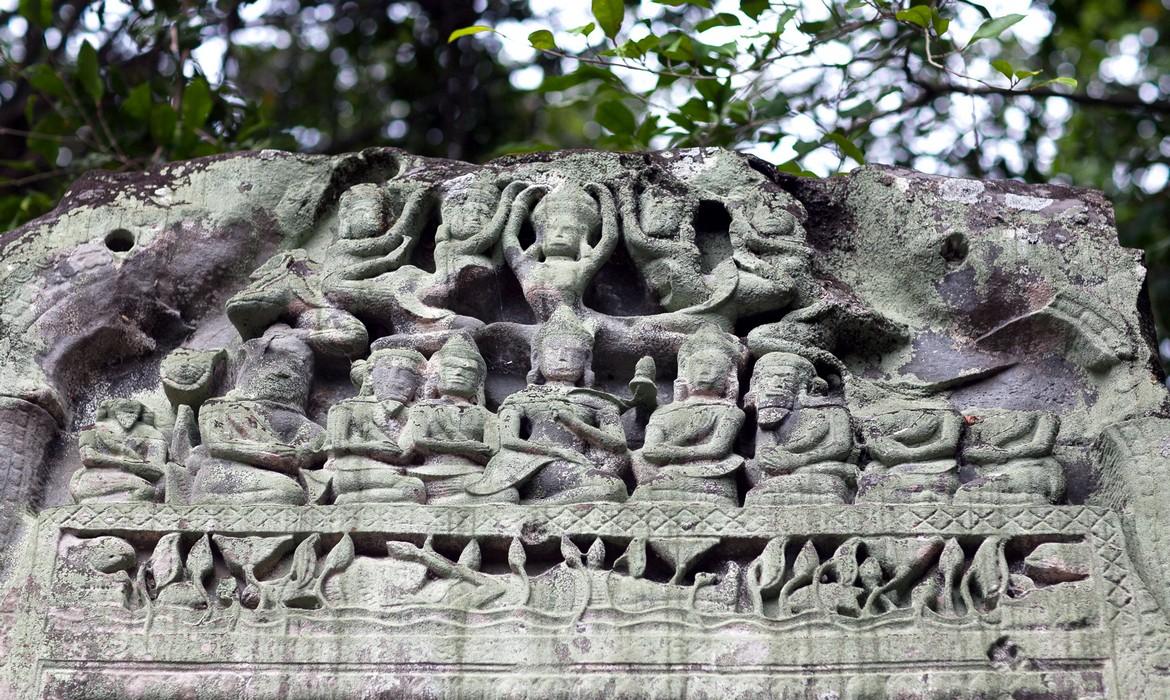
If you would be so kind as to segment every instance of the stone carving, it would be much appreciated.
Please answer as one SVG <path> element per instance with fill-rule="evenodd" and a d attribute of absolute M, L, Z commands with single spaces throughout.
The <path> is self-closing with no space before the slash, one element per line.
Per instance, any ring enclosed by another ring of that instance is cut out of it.
<path fill-rule="evenodd" d="M 975 467 L 976 478 L 961 485 L 954 496 L 955 502 L 993 503 L 1054 503 L 1064 494 L 1064 467 L 1051 455 L 1060 424 L 1058 416 L 1047 413 L 992 410 L 965 417 L 967 432 L 962 452 L 964 460 Z"/>
<path fill-rule="evenodd" d="M 306 340 L 307 332 L 276 323 L 261 336 L 245 343 L 245 358 L 234 389 L 223 397 L 208 400 L 201 408 L 198 422 L 203 444 L 193 450 L 190 460 L 195 473 L 192 498 L 194 503 L 283 503 L 297 505 L 305 502 L 305 491 L 297 478 L 302 470 L 319 467 L 324 460 L 325 429 L 308 418 L 305 412 L 314 366 L 313 353 Z"/>
<path fill-rule="evenodd" d="M 95 426 L 82 432 L 79 438 L 79 449 L 83 468 L 75 473 L 69 484 L 70 492 L 77 502 L 104 501 L 152 501 L 157 499 L 159 481 L 165 472 L 167 452 L 167 439 L 163 432 L 157 428 L 154 413 L 140 402 L 132 399 L 112 399 L 102 403 L 95 416 Z"/>
<path fill-rule="evenodd" d="M 535 187 L 520 192 L 512 206 L 512 217 L 501 234 L 503 254 L 519 281 L 525 298 L 539 320 L 548 320 L 559 306 L 566 305 L 575 310 L 581 309 L 586 288 L 615 249 L 619 236 L 616 207 L 608 187 L 592 183 L 584 186 L 570 181 L 548 191 Z M 519 240 L 519 232 L 524 220 L 531 217 L 537 240 L 526 248 Z M 532 203 L 543 192 L 538 202 Z"/>
<path fill-rule="evenodd" d="M 462 336 L 455 336 L 432 356 L 428 370 L 427 397 L 411 405 L 404 443 L 418 464 L 407 469 L 409 474 L 426 482 L 426 502 L 440 504 L 491 502 L 514 502 L 512 490 L 481 497 L 466 492 L 465 486 L 479 480 L 489 459 L 497 452 L 499 439 L 495 415 L 483 406 L 486 364 L 473 342 Z"/>
<path fill-rule="evenodd" d="M 426 502 L 425 487 L 420 480 L 405 473 L 408 456 L 404 445 L 410 405 L 417 397 L 423 385 L 426 362 L 422 355 L 411 349 L 375 349 L 368 359 L 355 362 L 350 376 L 360 389 L 359 396 L 338 403 L 330 409 L 328 423 L 330 458 L 324 468 L 331 473 L 336 504 L 372 502 Z"/>
<path fill-rule="evenodd" d="M 534 340 L 528 387 L 506 398 L 499 411 L 500 449 L 487 465 L 483 477 L 467 486 L 468 492 L 479 497 L 508 493 L 500 498 L 532 503 L 558 503 L 592 501 L 624 501 L 628 495 L 622 476 L 628 466 L 628 450 L 620 418 L 620 401 L 615 397 L 589 388 L 593 383 L 593 333 L 582 324 L 565 305 L 560 307 L 540 328 Z"/>
<path fill-rule="evenodd" d="M 515 613 L 562 624 L 583 620 L 625 619 L 630 625 L 655 620 L 676 626 L 695 613 L 707 620 L 754 620 L 777 632 L 799 622 L 861 630 L 900 622 L 942 625 L 960 622 L 984 626 L 1006 623 L 1021 629 L 1047 624 L 1086 626 L 1099 619 L 1092 596 L 1097 583 L 1087 565 L 1083 542 L 1011 542 L 999 536 L 984 537 L 965 549 L 954 537 L 851 537 L 839 542 L 820 537 L 776 537 L 757 547 L 751 559 L 722 558 L 687 577 L 664 580 L 653 571 L 655 551 L 643 536 L 616 543 L 596 536 L 585 547 L 562 535 L 551 557 L 513 537 L 502 552 L 487 552 L 475 538 L 453 548 L 438 549 L 432 536 L 420 545 L 392 538 L 383 539 L 381 553 L 359 553 L 349 533 L 325 541 L 320 534 L 265 536 L 202 535 L 185 545 L 178 533 L 166 533 L 146 552 L 139 553 L 126 540 L 105 536 L 75 541 L 63 563 L 56 592 L 61 602 L 111 605 L 143 615 L 148 626 L 160 618 L 190 619 L 193 614 L 214 629 L 242 616 L 284 614 L 330 608 L 344 625 L 353 609 L 388 620 L 425 608 L 444 621 L 455 622 L 455 615 L 481 615 L 486 625 Z M 151 572 L 149 577 L 129 575 L 134 569 Z"/>
<path fill-rule="evenodd" d="M 906 407 L 878 414 L 868 420 L 866 448 L 872 460 L 866 467 L 859 480 L 858 500 L 892 503 L 921 502 L 947 502 L 959 485 L 957 453 L 962 421 L 958 413 L 950 409 Z"/>
<path fill-rule="evenodd" d="M 0 411 L 0 611 L 0 697 L 135 697 L 181 688 L 208 698 L 278 697 L 292 686 L 311 697 L 373 694 L 564 696 L 564 667 L 591 668 L 573 691 L 582 696 L 913 696 L 1160 697 L 1170 652 L 1161 479 L 1167 402 L 1137 303 L 1141 269 L 1114 244 L 1106 203 L 1081 191 L 953 180 L 870 166 L 828 181 L 789 177 L 750 157 L 711 149 L 638 154 L 585 151 L 517 156 L 475 166 L 371 148 L 357 155 L 295 158 L 270 152 L 172 166 L 134 180 L 85 182 L 43 221 L 0 239 Z M 105 247 L 114 226 L 130 251 Z"/>
<path fill-rule="evenodd" d="M 737 340 L 709 325 L 683 343 L 679 351 L 679 373 L 673 402 L 656 410 L 650 417 L 646 432 L 644 447 L 633 454 L 633 470 L 638 486 L 633 495 L 634 500 L 658 500 L 738 505 L 736 474 L 745 461 L 734 452 L 734 444 L 744 420 L 744 412 L 735 404 L 738 393 L 737 367 L 741 348 Z"/>
<path fill-rule="evenodd" d="M 856 453 L 850 415 L 844 407 L 824 396 L 828 384 L 818 376 L 813 362 L 797 354 L 774 352 L 763 356 L 755 364 L 747 403 L 755 409 L 757 428 L 754 458 L 749 463 L 748 478 L 752 486 L 746 495 L 746 504 L 847 503 L 857 480 Z"/>

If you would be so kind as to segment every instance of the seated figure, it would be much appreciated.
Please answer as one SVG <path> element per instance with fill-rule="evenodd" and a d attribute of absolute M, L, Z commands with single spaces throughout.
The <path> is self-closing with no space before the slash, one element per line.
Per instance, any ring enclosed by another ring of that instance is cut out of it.
<path fill-rule="evenodd" d="M 977 415 L 967 416 L 968 429 L 962 452 L 965 463 L 975 465 L 976 478 L 960 486 L 954 497 L 954 502 L 1002 504 L 1055 504 L 1064 492 L 1065 481 L 1063 467 L 1051 454 L 1060 424 L 1059 418 L 1052 413 L 1002 410 L 981 410 Z"/>
<path fill-rule="evenodd" d="M 744 413 L 736 404 L 738 393 L 737 369 L 740 347 L 737 340 L 712 326 L 706 326 L 683 342 L 678 354 L 679 373 L 673 402 L 654 411 L 647 424 L 644 447 L 633 454 L 633 469 L 637 485 L 631 500 L 701 502 L 732 506 L 738 505 L 736 473 L 745 461 L 733 451 L 737 435 L 744 421 Z"/>
<path fill-rule="evenodd" d="M 224 396 L 207 400 L 200 409 L 199 422 L 202 444 L 192 451 L 189 466 L 196 472 L 192 487 L 192 502 L 197 503 L 271 503 L 299 505 L 304 503 L 305 493 L 298 479 L 301 470 L 317 467 L 324 461 L 324 429 L 306 416 L 305 409 L 313 376 L 314 356 L 307 340 L 312 331 L 275 323 L 260 337 L 247 341 L 244 346 L 245 358 L 238 375 L 235 388 Z"/>
<path fill-rule="evenodd" d="M 621 474 L 628 468 L 628 450 L 620 416 L 620 400 L 587 387 L 592 384 L 593 334 L 581 324 L 568 307 L 562 306 L 538 329 L 533 348 L 533 368 L 529 375 L 529 386 L 507 397 L 499 410 L 500 449 L 487 465 L 482 479 L 469 484 L 466 491 L 477 496 L 491 496 L 512 488 L 518 494 L 505 496 L 509 500 L 519 497 L 523 503 L 570 503 L 600 501 L 626 501 L 627 491 Z"/>
<path fill-rule="evenodd" d="M 772 505 L 810 503 L 846 503 L 854 486 L 858 470 L 854 463 L 856 453 L 850 416 L 845 407 L 823 396 L 825 385 L 812 362 L 797 354 L 774 352 L 763 355 L 756 363 L 745 403 L 757 409 L 757 427 L 755 456 L 747 465 L 748 480 L 752 487 L 746 495 L 745 505 Z"/>
<path fill-rule="evenodd" d="M 483 406 L 483 393 L 487 370 L 485 362 L 473 342 L 460 335 L 452 338 L 430 359 L 427 397 L 411 405 L 403 443 L 417 466 L 408 467 L 407 473 L 425 482 L 427 502 L 433 504 L 448 504 L 494 502 L 516 502 L 516 490 L 509 489 L 487 496 L 474 496 L 465 491 L 466 485 L 480 479 L 486 465 L 498 446 L 498 433 L 494 414 Z"/>
<path fill-rule="evenodd" d="M 907 407 L 875 415 L 870 419 L 867 449 L 872 459 L 859 480 L 858 500 L 887 503 L 948 502 L 959 485 L 957 452 L 962 420 L 957 412 L 946 408 Z"/>
<path fill-rule="evenodd" d="M 78 503 L 97 501 L 117 502 L 156 501 L 156 484 L 165 471 L 167 448 L 165 436 L 156 426 L 154 414 L 139 401 L 131 399 L 111 399 L 103 402 L 96 412 L 94 426 L 82 432 L 79 438 L 79 450 L 83 467 L 74 474 L 69 483 L 69 492 Z"/>
<path fill-rule="evenodd" d="M 350 377 L 360 387 L 359 396 L 338 403 L 331 408 L 328 419 L 329 459 L 324 468 L 331 473 L 335 504 L 383 502 L 426 502 L 426 490 L 421 480 L 404 474 L 408 459 L 401 444 L 409 413 L 409 406 L 414 400 L 421 385 L 426 364 L 422 355 L 412 349 L 375 349 L 368 359 L 355 362 Z"/>

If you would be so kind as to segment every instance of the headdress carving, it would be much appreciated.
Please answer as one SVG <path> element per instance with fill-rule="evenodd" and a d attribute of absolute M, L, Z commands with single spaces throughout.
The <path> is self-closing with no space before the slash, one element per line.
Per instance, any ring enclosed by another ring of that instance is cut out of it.
<path fill-rule="evenodd" d="M 601 222 L 598 202 L 579 184 L 572 182 L 566 182 L 543 197 L 533 210 L 532 219 L 537 226 L 544 226 L 552 214 L 559 214 L 580 222 L 590 230 L 596 229 Z"/>
<path fill-rule="evenodd" d="M 539 353 L 542 345 L 548 338 L 566 338 L 583 343 L 590 349 L 583 377 L 583 385 L 592 386 L 594 379 L 594 374 L 591 368 L 594 331 L 580 320 L 567 305 L 557 307 L 549 320 L 541 324 L 532 341 L 531 354 L 531 368 L 526 379 L 530 384 L 535 383 L 539 377 Z"/>
<path fill-rule="evenodd" d="M 695 333 L 687 337 L 678 350 L 679 378 L 676 382 L 675 400 L 684 399 L 688 390 L 682 377 L 691 363 L 697 359 L 702 353 L 716 353 L 726 358 L 729 366 L 729 371 L 726 394 L 724 398 L 734 402 L 738 397 L 739 386 L 737 369 L 740 365 L 743 349 L 736 337 L 720 330 L 716 325 L 708 324 L 703 326 Z"/>

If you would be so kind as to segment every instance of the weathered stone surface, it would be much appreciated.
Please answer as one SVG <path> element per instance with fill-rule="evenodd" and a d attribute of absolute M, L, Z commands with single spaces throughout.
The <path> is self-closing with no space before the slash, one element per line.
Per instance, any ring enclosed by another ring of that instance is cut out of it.
<path fill-rule="evenodd" d="M 1170 470 L 1170 415 L 1153 354 L 1138 255 L 1118 247 L 1108 204 L 1096 193 L 1068 188 L 948 179 L 874 165 L 828 181 L 787 178 L 754 158 L 713 149 L 632 154 L 574 151 L 506 158 L 481 166 L 376 150 L 333 158 L 254 152 L 182 163 L 130 176 L 95 175 L 77 184 L 54 213 L 0 238 L 0 542 L 0 696 L 22 698 L 538 697 L 1165 697 L 1170 659 L 1170 517 L 1161 494 Z"/>

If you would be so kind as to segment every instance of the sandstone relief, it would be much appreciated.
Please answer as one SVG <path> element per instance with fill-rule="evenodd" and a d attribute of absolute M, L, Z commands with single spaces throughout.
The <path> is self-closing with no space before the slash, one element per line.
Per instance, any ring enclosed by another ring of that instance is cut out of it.
<path fill-rule="evenodd" d="M 856 666 L 889 697 L 931 697 L 943 677 L 1044 697 L 1141 697 L 1170 668 L 1166 517 L 1150 484 L 1167 477 L 1167 394 L 1154 367 L 1147 319 L 1139 311 L 1141 266 L 1114 242 L 1107 206 L 1094 194 L 1053 187 L 1028 190 L 1052 206 L 1012 210 L 1013 183 L 976 183 L 979 194 L 954 199 L 949 181 L 895 169 L 869 168 L 828 182 L 785 177 L 753 158 L 714 149 L 631 155 L 584 151 L 516 157 L 477 166 L 378 150 L 318 160 L 264 153 L 172 166 L 154 175 L 167 201 L 111 177 L 80 184 L 57 212 L 6 239 L 0 387 L 5 604 L 24 663 L 0 666 L 0 688 L 28 698 L 76 683 L 108 690 L 119 676 L 84 663 L 143 664 L 142 679 L 195 664 L 217 678 L 226 659 L 276 664 L 257 689 L 295 683 L 310 662 L 384 666 L 392 653 L 423 695 L 447 693 L 472 666 L 524 675 L 524 658 L 595 665 L 619 683 L 671 658 L 701 683 L 722 664 L 765 671 L 768 681 L 719 681 L 737 692 L 780 692 L 791 669 L 819 665 L 825 689 Z M 116 220 L 134 242 L 127 251 L 104 249 L 101 234 Z M 171 635 L 153 657 L 133 636 Z M 646 639 L 642 652 L 612 636 L 618 628 Z M 1024 232 L 1064 227 L 1060 244 Z M 446 672 L 416 677 L 417 664 L 442 663 Z M 26 671 L 45 659 L 68 659 L 39 675 Z M 226 675 L 210 697 L 235 697 Z M 88 629 L 121 641 L 95 648 Z M 476 648 L 455 659 L 449 638 Z"/>

